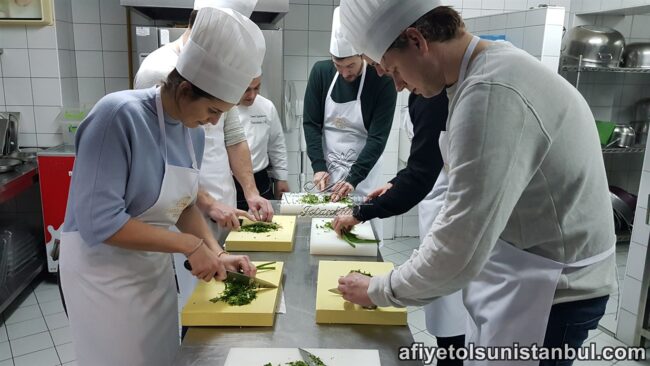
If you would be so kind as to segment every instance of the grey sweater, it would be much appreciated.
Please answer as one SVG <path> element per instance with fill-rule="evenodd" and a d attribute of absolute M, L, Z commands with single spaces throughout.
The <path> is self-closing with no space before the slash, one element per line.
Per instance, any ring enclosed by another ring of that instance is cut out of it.
<path fill-rule="evenodd" d="M 616 242 L 606 175 L 593 115 L 581 94 L 560 76 L 523 51 L 508 44 L 495 43 L 477 55 L 469 67 L 466 80 L 457 86 L 451 102 L 447 126 L 448 142 L 447 155 L 449 186 L 444 206 L 417 252 L 405 263 L 390 274 L 372 278 L 368 294 L 375 304 L 382 306 L 424 304 L 436 297 L 452 293 L 465 287 L 483 268 L 498 237 L 521 249 L 564 263 L 571 263 L 608 251 Z M 601 262 L 562 274 L 555 293 L 554 303 L 582 300 L 607 295 L 616 288 L 615 255 Z"/>

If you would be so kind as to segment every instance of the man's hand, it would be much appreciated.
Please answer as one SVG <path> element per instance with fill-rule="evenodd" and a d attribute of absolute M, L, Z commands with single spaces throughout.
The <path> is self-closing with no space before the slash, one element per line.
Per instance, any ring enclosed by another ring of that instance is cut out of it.
<path fill-rule="evenodd" d="M 338 283 L 339 283 L 338 290 L 341 292 L 344 299 L 353 303 L 366 307 L 374 306 L 367 293 L 370 281 L 370 277 L 357 273 L 351 273 L 346 276 L 339 278 Z"/>
<path fill-rule="evenodd" d="M 329 181 L 329 173 L 325 171 L 320 171 L 322 172 L 315 172 L 313 178 L 313 183 L 318 190 L 322 192 L 323 191 L 327 188 Z"/>
<path fill-rule="evenodd" d="M 275 182 L 275 198 L 279 200 L 280 199 L 282 198 L 282 194 L 286 192 L 290 192 L 290 189 L 287 181 L 283 180 L 279 180 Z"/>
<path fill-rule="evenodd" d="M 339 181 L 334 185 L 332 189 L 331 200 L 332 202 L 336 202 L 343 198 L 347 197 L 353 190 L 354 192 L 354 187 L 349 182 L 343 181 Z"/>
<path fill-rule="evenodd" d="M 378 188 L 373 191 L 366 197 L 365 201 L 368 201 L 376 198 L 385 194 L 388 190 L 392 188 L 393 184 L 391 183 L 386 183 L 385 185 Z"/>
<path fill-rule="evenodd" d="M 344 233 L 352 230 L 354 226 L 360 223 L 358 220 L 351 215 L 337 215 L 333 221 L 332 225 L 338 236 L 340 236 Z"/>
<path fill-rule="evenodd" d="M 209 208 L 207 212 L 208 216 L 220 226 L 228 230 L 239 230 L 240 226 L 238 217 L 245 217 L 253 221 L 257 221 L 255 217 L 247 212 L 227 205 L 219 202 L 215 200 Z"/>
<path fill-rule="evenodd" d="M 254 217 L 255 221 L 263 221 L 270 222 L 273 218 L 274 212 L 271 203 L 267 200 L 258 194 L 250 197 L 246 198 L 250 211 Z"/>

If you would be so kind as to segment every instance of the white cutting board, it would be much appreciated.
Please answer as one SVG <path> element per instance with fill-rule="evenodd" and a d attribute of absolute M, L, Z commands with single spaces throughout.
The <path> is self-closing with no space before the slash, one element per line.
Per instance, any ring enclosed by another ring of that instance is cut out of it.
<path fill-rule="evenodd" d="M 283 365 L 288 362 L 293 362 L 302 360 L 298 348 L 231 348 L 224 366 L 263 366 L 269 362 L 274 366 Z M 381 366 L 378 350 L 360 349 L 331 349 L 303 348 L 307 351 L 317 356 L 328 366 Z"/>
<path fill-rule="evenodd" d="M 332 220 L 331 218 L 312 218 L 310 238 L 310 254 L 315 255 L 335 255 L 358 256 L 370 256 L 377 257 L 378 244 L 356 244 L 356 247 L 353 247 L 344 240 L 338 237 L 335 231 L 327 228 L 320 228 L 326 223 Z M 370 222 L 368 221 L 355 226 L 352 232 L 362 239 L 375 239 Z"/>
<path fill-rule="evenodd" d="M 283 195 L 280 205 L 280 213 L 284 215 L 297 215 L 309 217 L 334 217 L 339 213 L 343 213 L 347 212 L 351 215 L 351 210 L 346 203 L 333 203 L 333 202 L 317 204 L 307 204 L 301 203 L 301 198 L 309 193 L 301 192 L 286 192 Z M 355 202 L 362 201 L 362 198 L 358 197 L 351 197 Z M 324 194 L 322 193 L 313 193 L 321 198 Z"/>

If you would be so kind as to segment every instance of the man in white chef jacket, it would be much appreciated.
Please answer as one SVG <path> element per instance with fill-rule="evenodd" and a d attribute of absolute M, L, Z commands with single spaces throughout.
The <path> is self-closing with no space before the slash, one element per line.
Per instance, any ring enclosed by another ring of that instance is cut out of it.
<path fill-rule="evenodd" d="M 238 105 L 239 118 L 246 134 L 246 138 L 251 151 L 251 158 L 256 186 L 262 197 L 269 199 L 280 198 L 284 192 L 289 192 L 287 153 L 284 135 L 279 115 L 271 100 L 259 95 L 262 79 L 261 74 L 252 81 Z M 243 190 L 236 181 L 237 195 L 237 208 L 248 211 L 248 207 Z"/>
<path fill-rule="evenodd" d="M 464 288 L 464 302 L 472 319 L 468 323 L 467 341 L 477 346 L 532 346 L 579 348 L 603 315 L 609 294 L 616 289 L 615 264 L 615 237 L 606 177 L 598 136 L 589 107 L 578 91 L 558 75 L 531 56 L 507 43 L 482 41 L 465 30 L 463 20 L 456 11 L 433 0 L 342 0 L 341 19 L 347 37 L 360 52 L 378 66 L 378 71 L 392 76 L 397 90 L 405 89 L 430 98 L 449 85 L 451 99 L 446 131 L 441 135 L 439 143 L 449 181 L 445 202 L 419 249 L 407 262 L 387 274 L 370 278 L 355 273 L 339 280 L 339 287 L 345 299 L 362 305 L 395 306 L 422 305 L 436 298 Z M 488 365 L 538 365 L 541 360 L 500 360 Z M 466 363 L 471 365 L 488 364 L 484 361 L 473 360 Z M 555 365 L 556 361 L 542 360 L 541 365 Z"/>

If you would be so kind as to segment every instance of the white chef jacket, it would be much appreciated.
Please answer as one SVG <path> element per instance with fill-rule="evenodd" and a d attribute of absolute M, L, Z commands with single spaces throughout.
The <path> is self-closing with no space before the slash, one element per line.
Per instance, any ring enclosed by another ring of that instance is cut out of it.
<path fill-rule="evenodd" d="M 465 287 L 483 268 L 498 237 L 517 247 L 556 261 L 570 263 L 604 252 L 614 244 L 615 237 L 605 169 L 594 119 L 589 107 L 579 92 L 560 76 L 525 52 L 507 43 L 494 43 L 476 56 L 469 66 L 465 81 L 459 85 L 451 101 L 447 129 L 448 142 L 446 150 L 449 187 L 444 205 L 420 247 L 405 264 L 386 275 L 372 277 L 368 293 L 371 299 L 378 306 L 425 304 L 438 296 L 446 295 Z M 615 257 L 611 256 L 608 260 L 562 274 L 554 298 L 554 303 L 575 301 L 608 295 L 616 288 Z"/>
<path fill-rule="evenodd" d="M 272 168 L 268 171 L 270 177 L 280 180 L 286 181 L 288 177 L 287 151 L 281 123 L 277 110 L 271 101 L 258 94 L 253 104 L 249 107 L 240 105 L 238 108 L 240 121 L 244 129 L 251 153 L 251 157 L 253 166 L 253 172 L 256 173 L 267 168 L 270 163 Z"/>

